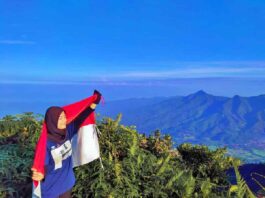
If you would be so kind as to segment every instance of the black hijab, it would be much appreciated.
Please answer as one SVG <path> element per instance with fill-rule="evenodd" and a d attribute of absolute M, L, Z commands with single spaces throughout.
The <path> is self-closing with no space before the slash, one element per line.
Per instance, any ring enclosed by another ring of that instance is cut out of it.
<path fill-rule="evenodd" d="M 58 129 L 57 126 L 60 114 L 64 111 L 61 107 L 53 106 L 47 109 L 45 116 L 45 120 L 47 128 L 48 135 L 48 139 L 53 141 L 57 143 L 61 143 L 65 140 L 66 134 L 66 129 Z"/>

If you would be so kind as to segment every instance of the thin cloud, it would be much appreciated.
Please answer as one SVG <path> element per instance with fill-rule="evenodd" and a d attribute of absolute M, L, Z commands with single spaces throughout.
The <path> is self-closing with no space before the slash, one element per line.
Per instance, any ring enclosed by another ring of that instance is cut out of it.
<path fill-rule="evenodd" d="M 128 82 L 126 81 L 67 81 L 63 80 L 59 81 L 51 80 L 0 80 L 0 84 L 21 84 L 40 85 L 79 85 L 83 86 L 82 85 L 86 86 L 91 85 L 110 86 L 133 86 L 131 85 L 138 86 L 142 86 L 143 84 L 145 85 L 148 83 L 144 82 L 133 82 L 133 83 L 129 81 Z"/>
<path fill-rule="evenodd" d="M 74 84 L 83 85 L 96 83 L 98 85 L 122 86 L 135 85 L 146 85 L 150 81 L 157 80 L 166 80 L 178 78 L 180 79 L 197 78 L 247 78 L 260 78 L 265 79 L 265 61 L 244 61 L 240 62 L 232 61 L 219 61 L 214 62 L 188 62 L 189 66 L 185 63 L 181 66 L 169 67 L 161 65 L 158 70 L 150 65 L 142 69 L 136 67 L 114 72 L 97 71 L 92 73 L 83 71 L 78 71 L 64 72 L 58 78 L 57 71 L 54 69 L 49 75 L 39 71 L 33 74 L 34 70 L 29 73 L 15 72 L 3 74 L 0 83 L 8 83 L 47 84 Z M 16 77 L 14 73 L 18 75 Z"/>
<path fill-rule="evenodd" d="M 265 66 L 263 67 L 242 67 L 244 68 L 236 67 L 215 67 L 217 68 L 209 67 L 205 67 L 197 68 L 199 67 L 188 68 L 184 68 L 172 69 L 157 71 L 130 71 L 122 72 L 114 74 L 110 74 L 109 77 L 120 78 L 175 78 L 173 77 L 182 78 L 186 78 L 207 77 L 256 77 L 261 77 L 265 75 Z"/>
<path fill-rule="evenodd" d="M 18 40 L 0 40 L 0 44 L 15 45 L 33 45 L 37 43 L 33 41 Z"/>
<path fill-rule="evenodd" d="M 76 81 L 78 82 L 70 81 L 55 81 L 51 80 L 47 81 L 43 80 L 2 80 L 1 79 L 0 84 L 34 84 L 39 85 L 37 84 L 42 85 L 86 85 L 89 83 L 85 82 L 80 82 Z"/>

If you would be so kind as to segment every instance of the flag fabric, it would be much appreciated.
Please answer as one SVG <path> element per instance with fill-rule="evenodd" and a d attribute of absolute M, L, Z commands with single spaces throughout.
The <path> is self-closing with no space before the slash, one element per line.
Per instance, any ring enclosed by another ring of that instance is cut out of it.
<path fill-rule="evenodd" d="M 95 128 L 95 124 L 87 124 L 89 125 L 84 125 L 80 127 L 77 134 L 73 136 L 72 141 L 72 151 L 73 167 L 76 167 L 90 162 L 100 157 L 99 147 L 98 140 L 97 132 Z"/>
<path fill-rule="evenodd" d="M 76 167 L 90 162 L 96 159 L 100 158 L 99 146 L 95 118 L 95 112 L 93 111 L 84 121 L 79 128 L 77 133 L 73 136 L 71 141 L 72 147 L 72 156 L 73 166 Z M 32 169 L 44 175 L 44 166 L 46 154 L 47 136 L 47 128 L 45 122 L 43 122 L 41 134 L 35 149 L 35 154 Z M 68 105 L 62 107 L 65 112 L 67 120 L 67 125 L 71 123 L 77 116 L 89 106 L 97 99 L 97 94 L 92 96 L 84 99 L 75 103 Z M 41 198 L 41 182 L 37 181 L 33 181 L 33 186 L 32 197 L 37 198 Z"/>

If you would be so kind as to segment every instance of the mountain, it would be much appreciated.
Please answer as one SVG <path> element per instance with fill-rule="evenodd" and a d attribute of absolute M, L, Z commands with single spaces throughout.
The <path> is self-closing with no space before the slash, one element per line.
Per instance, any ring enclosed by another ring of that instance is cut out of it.
<path fill-rule="evenodd" d="M 148 134 L 158 129 L 164 133 L 171 134 L 178 142 L 185 141 L 200 143 L 226 145 L 244 145 L 255 144 L 255 146 L 265 148 L 265 95 L 249 97 L 243 97 L 236 95 L 232 98 L 212 95 L 201 90 L 197 92 L 186 96 L 167 97 L 167 98 L 132 99 L 109 102 L 102 107 L 98 109 L 101 116 L 116 117 L 118 113 L 122 113 L 122 124 L 129 125 L 135 125 L 138 131 Z"/>

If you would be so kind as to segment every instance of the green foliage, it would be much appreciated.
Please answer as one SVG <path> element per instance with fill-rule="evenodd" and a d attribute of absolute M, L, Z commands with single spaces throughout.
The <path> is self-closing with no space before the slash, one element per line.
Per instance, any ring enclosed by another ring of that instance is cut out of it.
<path fill-rule="evenodd" d="M 225 156 L 226 152 L 226 148 L 218 148 L 214 151 L 211 151 L 207 146 L 203 145 L 198 145 L 192 146 L 191 144 L 186 143 L 179 145 L 177 148 L 179 152 L 182 157 L 184 167 L 185 167 L 193 171 L 193 176 L 199 178 L 203 178 L 207 177 L 211 180 L 209 181 L 219 185 L 229 185 L 228 181 L 226 177 L 225 170 L 227 170 L 230 166 L 231 168 L 231 157 Z"/>
<path fill-rule="evenodd" d="M 224 170 L 231 165 L 231 158 L 228 158 L 224 155 L 226 150 L 221 148 L 211 152 L 206 146 L 202 146 L 186 144 L 180 145 L 177 149 L 172 147 L 173 144 L 171 136 L 167 135 L 162 136 L 160 131 L 155 131 L 153 135 L 147 136 L 143 134 L 138 134 L 134 126 L 124 126 L 120 124 L 121 115 L 118 115 L 117 119 L 113 120 L 109 118 L 105 118 L 98 122 L 97 126 L 101 132 L 101 136 L 99 137 L 102 160 L 105 169 L 102 169 L 98 159 L 86 165 L 75 168 L 76 184 L 72 193 L 73 197 L 130 197 L 186 197 L 227 197 L 229 194 L 228 188 L 220 188 L 221 185 L 225 186 L 229 186 Z M 30 166 L 31 166 L 35 147 L 41 128 L 42 121 L 39 116 L 31 113 L 27 113 L 22 115 L 3 117 L 0 123 L 0 197 L 26 197 L 31 195 L 31 189 Z"/>
<path fill-rule="evenodd" d="M 32 186 L 30 174 L 30 166 L 31 166 L 34 153 L 35 145 L 37 141 L 41 127 L 41 122 L 37 120 L 39 116 L 34 115 L 31 113 L 25 113 L 25 114 L 14 116 L 6 116 L 0 120 L 0 176 L 1 180 L 0 185 L 0 197 L 25 197 L 31 193 L 31 188 Z"/>
<path fill-rule="evenodd" d="M 96 161 L 92 163 L 75 169 L 77 181 L 73 193 L 75 197 L 128 197 L 193 197 L 196 192 L 198 197 L 222 196 L 225 192 L 217 192 L 211 183 L 209 175 L 203 174 L 199 182 L 194 175 L 194 170 L 183 167 L 184 160 L 182 159 L 178 150 L 172 148 L 173 143 L 170 136 L 166 135 L 162 137 L 160 131 L 155 131 L 154 135 L 147 137 L 137 132 L 133 127 L 124 126 L 119 124 L 122 115 L 119 115 L 115 121 L 109 118 L 103 119 L 98 125 L 101 132 L 100 141 L 101 155 L 104 166 L 104 170 L 100 168 L 99 162 Z M 216 158 L 216 162 L 222 158 Z M 222 179 L 215 176 L 221 181 Z"/>

